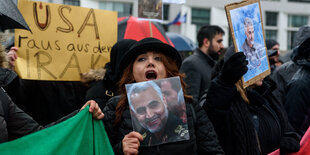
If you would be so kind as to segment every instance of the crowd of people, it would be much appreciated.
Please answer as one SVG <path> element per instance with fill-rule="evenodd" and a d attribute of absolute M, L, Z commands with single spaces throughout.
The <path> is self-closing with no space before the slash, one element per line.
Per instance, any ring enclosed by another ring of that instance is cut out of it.
<path fill-rule="evenodd" d="M 224 50 L 223 42 L 224 30 L 218 26 L 214 25 L 203 26 L 198 32 L 197 39 L 199 46 L 192 55 L 182 61 L 179 52 L 173 47 L 155 38 L 145 38 L 139 41 L 128 39 L 121 39 L 112 48 L 109 62 L 102 68 L 85 73 L 81 75 L 82 82 L 62 82 L 27 80 L 19 79 L 13 70 L 15 62 L 18 57 L 18 49 L 13 45 L 1 46 L 0 89 L 0 143 L 12 140 L 56 124 L 74 115 L 80 110 L 90 105 L 89 110 L 95 119 L 102 119 L 115 154 L 216 154 L 249 155 L 268 154 L 279 148 L 282 155 L 295 152 L 300 149 L 299 141 L 310 125 L 310 93 L 309 89 L 310 81 L 310 26 L 302 26 L 297 34 L 297 41 L 291 55 L 291 60 L 287 62 L 280 58 L 279 43 L 274 40 L 266 40 L 266 46 L 272 75 L 260 79 L 246 88 L 241 87 L 240 82 L 243 75 L 252 67 L 257 67 L 263 45 L 254 44 L 254 31 L 251 19 L 244 20 L 246 39 L 242 47 L 245 51 L 238 51 L 232 46 L 227 49 L 224 58 L 218 59 Z M 179 76 L 180 87 L 168 80 L 157 83 L 151 81 Z M 125 85 L 139 83 L 139 88 L 134 86 L 127 90 Z M 141 130 L 136 131 L 136 124 Z M 133 119 L 139 123 L 133 124 Z"/>

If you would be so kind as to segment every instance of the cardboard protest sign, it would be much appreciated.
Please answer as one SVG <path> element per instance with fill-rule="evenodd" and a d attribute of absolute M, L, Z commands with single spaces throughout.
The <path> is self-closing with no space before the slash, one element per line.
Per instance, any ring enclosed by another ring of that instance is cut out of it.
<path fill-rule="evenodd" d="M 184 97 L 179 77 L 171 77 L 173 78 L 162 79 L 153 81 L 149 81 L 136 83 L 126 85 L 127 96 L 132 120 L 133 130 L 139 132 L 143 137 L 143 141 L 141 142 L 141 146 L 149 146 L 172 142 L 187 140 L 189 139 L 188 127 L 187 122 L 186 109 Z"/>
<path fill-rule="evenodd" d="M 20 30 L 15 30 L 15 46 L 19 47 L 18 54 L 18 58 L 16 62 L 16 71 L 22 79 L 65 81 L 80 81 L 80 73 L 87 72 L 91 69 L 102 68 L 109 59 L 110 52 L 112 47 L 117 40 L 117 12 L 78 7 L 76 6 L 63 5 L 41 2 L 18 0 L 18 6 L 27 23 L 32 31 Z"/>
<path fill-rule="evenodd" d="M 167 3 L 176 4 L 182 4 L 186 3 L 186 0 L 163 0 L 163 3 Z"/>
<path fill-rule="evenodd" d="M 145 19 L 145 20 L 162 21 L 163 17 L 163 5 L 162 0 L 138 0 L 138 18 Z"/>
<path fill-rule="evenodd" d="M 265 77 L 270 74 L 270 70 L 268 57 L 265 42 L 263 30 L 262 16 L 260 2 L 259 0 L 251 0 L 247 1 L 243 1 L 238 3 L 234 3 L 226 5 L 225 8 L 230 29 L 233 40 L 235 51 L 244 52 L 245 56 L 249 63 L 247 67 L 248 67 L 248 71 L 242 78 L 242 84 L 244 88 L 248 86 Z"/>

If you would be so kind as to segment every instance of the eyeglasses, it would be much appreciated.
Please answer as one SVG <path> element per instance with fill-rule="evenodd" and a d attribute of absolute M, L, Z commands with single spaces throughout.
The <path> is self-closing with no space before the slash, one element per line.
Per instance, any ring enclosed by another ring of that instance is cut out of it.
<path fill-rule="evenodd" d="M 146 106 L 143 106 L 139 107 L 136 109 L 136 113 L 140 115 L 145 115 L 147 111 L 147 108 L 152 110 L 156 109 L 160 106 L 160 102 L 159 102 L 155 100 L 151 102 Z"/>

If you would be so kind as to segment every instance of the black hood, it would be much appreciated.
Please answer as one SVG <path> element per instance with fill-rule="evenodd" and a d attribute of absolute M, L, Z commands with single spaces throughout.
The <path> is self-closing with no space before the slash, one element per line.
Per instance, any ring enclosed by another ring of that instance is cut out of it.
<path fill-rule="evenodd" d="M 106 78 L 107 78 L 115 84 L 119 80 L 122 73 L 119 71 L 121 59 L 126 52 L 137 42 L 136 40 L 128 39 L 121 39 L 112 47 L 110 57 L 110 62 L 106 64 L 105 68 L 106 70 Z"/>
<path fill-rule="evenodd" d="M 302 66 L 310 67 L 310 35 L 305 41 L 301 43 L 302 44 L 298 46 L 293 49 L 293 52 L 291 57 L 294 62 L 299 65 Z"/>

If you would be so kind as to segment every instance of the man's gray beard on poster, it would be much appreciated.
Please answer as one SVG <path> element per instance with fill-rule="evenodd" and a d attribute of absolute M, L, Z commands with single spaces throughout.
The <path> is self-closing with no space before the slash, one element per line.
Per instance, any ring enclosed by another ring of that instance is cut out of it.
<path fill-rule="evenodd" d="M 139 121 L 139 123 L 142 127 L 146 129 L 152 133 L 155 133 L 160 131 L 165 127 L 167 122 L 164 123 L 166 124 L 163 124 L 158 128 L 155 130 L 154 130 L 150 128 L 149 129 L 147 125 L 143 125 L 146 124 L 148 124 L 148 122 L 153 120 L 156 119 L 160 119 L 160 115 L 157 114 L 151 118 L 146 118 L 143 123 Z M 166 104 L 165 106 L 164 104 L 165 108 L 165 117 L 167 121 L 168 118 L 168 112 Z"/>

